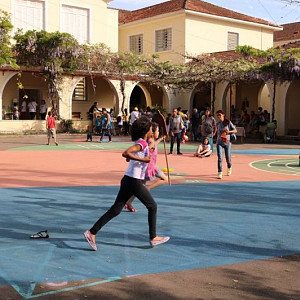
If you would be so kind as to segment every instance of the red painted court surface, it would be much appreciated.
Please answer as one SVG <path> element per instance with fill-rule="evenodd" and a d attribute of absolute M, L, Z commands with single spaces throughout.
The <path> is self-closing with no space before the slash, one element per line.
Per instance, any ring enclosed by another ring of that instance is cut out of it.
<path fill-rule="evenodd" d="M 121 155 L 122 151 L 131 144 L 128 138 L 113 138 L 113 143 L 84 143 L 84 136 L 66 136 L 59 136 L 59 146 L 45 146 L 46 136 L 0 137 L 0 239 L 0 300 L 38 299 L 43 300 L 73 300 L 77 299 L 104 300 L 139 299 L 162 300 L 296 300 L 300 299 L 300 241 L 297 229 L 300 225 L 300 169 L 298 160 L 300 145 L 233 144 L 232 155 L 233 171 L 232 176 L 226 176 L 225 158 L 223 165 L 223 180 L 217 180 L 217 154 L 203 159 L 192 157 L 197 145 L 190 143 L 182 145 L 183 156 L 168 155 L 172 186 L 163 186 L 151 191 L 158 204 L 158 233 L 171 236 L 170 242 L 153 249 L 149 248 L 147 230 L 147 211 L 138 201 L 134 202 L 139 212 L 134 214 L 124 211 L 100 231 L 97 237 L 99 251 L 92 252 L 82 234 L 112 203 L 117 193 L 120 180 L 128 165 Z M 49 229 L 50 239 L 29 240 L 31 234 L 44 229 Z M 164 169 L 166 164 L 162 145 L 161 144 L 157 164 Z"/>
<path fill-rule="evenodd" d="M 79 186 L 118 185 L 121 178 L 126 170 L 127 164 L 125 160 L 121 157 L 122 150 L 129 146 L 127 142 L 122 149 L 115 149 L 84 150 L 76 151 L 76 149 L 67 151 L 68 148 L 63 148 L 66 144 L 59 145 L 58 148 L 50 145 L 51 150 L 45 146 L 38 150 L 24 150 L 24 144 L 18 152 L 18 147 L 11 151 L 5 150 L 0 157 L 0 162 L 1 166 L 0 173 L 1 180 L 0 187 L 20 187 Z M 275 161 L 284 157 L 296 161 L 299 157 L 296 155 L 262 155 L 240 154 L 234 153 L 235 146 L 233 146 L 233 152 L 232 156 L 233 170 L 232 176 L 229 177 L 224 175 L 222 180 L 217 180 L 217 156 L 215 152 L 211 157 L 202 159 L 193 157 L 193 148 L 197 147 L 190 144 L 188 149 L 184 152 L 184 156 L 168 155 L 169 168 L 171 169 L 171 181 L 173 184 L 186 182 L 197 183 L 197 181 L 212 182 L 252 182 L 290 180 L 299 180 L 300 173 L 292 175 L 273 172 L 267 172 L 259 169 L 253 168 L 250 164 L 257 161 L 262 161 L 267 159 Z M 165 168 L 166 164 L 163 150 L 161 148 L 158 158 L 158 166 Z M 223 166 L 223 173 L 226 174 L 226 166 L 224 157 Z M 248 149 L 247 145 L 238 145 L 238 147 Z M 82 142 L 72 142 L 70 143 L 82 145 Z M 116 142 L 120 148 L 120 142 Z M 298 148 L 294 146 L 296 153 Z M 283 148 L 282 153 L 286 153 Z M 40 144 L 36 146 L 40 148 Z M 63 151 L 59 151 L 61 147 Z"/>

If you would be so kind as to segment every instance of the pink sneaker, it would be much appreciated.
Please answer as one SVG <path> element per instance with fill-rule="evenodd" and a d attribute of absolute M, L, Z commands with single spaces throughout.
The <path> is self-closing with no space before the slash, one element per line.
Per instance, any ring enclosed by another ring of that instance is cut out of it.
<path fill-rule="evenodd" d="M 155 238 L 150 240 L 150 245 L 152 246 L 156 246 L 160 244 L 167 243 L 165 242 L 169 241 L 170 237 L 167 236 L 163 237 L 156 236 Z"/>
<path fill-rule="evenodd" d="M 93 240 L 91 234 L 89 230 L 88 230 L 84 232 L 84 235 L 87 241 L 91 247 L 94 251 L 97 251 L 97 246 L 95 242 Z"/>

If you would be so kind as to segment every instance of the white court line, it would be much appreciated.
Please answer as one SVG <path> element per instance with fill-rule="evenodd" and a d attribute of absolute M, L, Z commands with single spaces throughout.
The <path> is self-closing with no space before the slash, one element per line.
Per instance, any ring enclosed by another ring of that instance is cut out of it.
<path fill-rule="evenodd" d="M 91 148 L 78 144 L 76 146 L 88 149 L 89 149 Z"/>
<path fill-rule="evenodd" d="M 297 166 L 291 166 L 293 167 L 289 166 L 291 163 L 286 163 L 286 167 L 292 169 L 300 168 Z"/>
<path fill-rule="evenodd" d="M 250 163 L 249 162 L 249 166 L 257 170 L 266 172 L 279 174 L 286 175 L 296 176 L 300 175 L 300 173 L 289 173 L 274 171 L 261 169 L 257 167 L 256 167 L 252 164 L 261 162 L 265 161 L 269 161 L 271 159 L 263 159 L 265 160 L 260 160 L 254 161 Z M 269 164 L 271 163 L 267 164 L 267 167 Z M 277 159 L 276 161 L 278 161 Z M 273 162 L 275 162 L 274 160 Z"/>
<path fill-rule="evenodd" d="M 299 166 L 295 166 L 291 167 L 288 165 L 291 163 L 287 163 L 286 166 L 286 167 L 290 169 L 294 172 L 296 173 L 294 174 L 300 175 L 300 170 L 299 172 L 300 168 Z"/>
<path fill-rule="evenodd" d="M 90 144 L 90 146 L 95 147 L 99 149 L 103 149 L 105 148 L 99 145 L 94 144 Z"/>
<path fill-rule="evenodd" d="M 266 165 L 269 167 L 273 167 L 271 165 L 278 162 L 282 162 L 282 159 L 280 160 L 271 161 L 271 162 Z M 284 167 L 282 166 L 278 167 L 277 165 L 278 168 L 285 168 L 287 164 L 286 163 Z M 290 161 L 295 161 L 291 159 L 290 159 Z M 286 159 L 285 160 L 286 162 Z"/>

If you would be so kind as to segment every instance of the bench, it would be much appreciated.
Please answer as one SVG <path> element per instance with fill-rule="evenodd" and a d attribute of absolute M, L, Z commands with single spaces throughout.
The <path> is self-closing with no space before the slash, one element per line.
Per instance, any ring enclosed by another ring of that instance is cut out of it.
<path fill-rule="evenodd" d="M 81 112 L 72 112 L 72 119 L 77 119 L 81 120 Z"/>

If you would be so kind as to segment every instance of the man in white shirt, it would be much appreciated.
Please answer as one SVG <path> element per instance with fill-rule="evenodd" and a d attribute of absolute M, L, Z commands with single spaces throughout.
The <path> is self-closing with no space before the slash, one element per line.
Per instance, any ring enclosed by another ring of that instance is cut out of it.
<path fill-rule="evenodd" d="M 131 111 L 130 118 L 130 125 L 132 125 L 138 118 L 139 120 L 140 115 L 137 107 L 136 106 L 132 112 Z"/>
<path fill-rule="evenodd" d="M 34 120 L 36 116 L 36 112 L 37 104 L 35 100 L 31 100 L 28 104 L 28 107 L 30 115 L 30 119 L 33 120 Z"/>
<path fill-rule="evenodd" d="M 140 114 L 138 110 L 138 107 L 134 107 L 134 110 L 130 113 L 129 128 L 130 133 L 131 131 L 131 127 L 134 122 L 138 119 L 140 118 Z"/>

